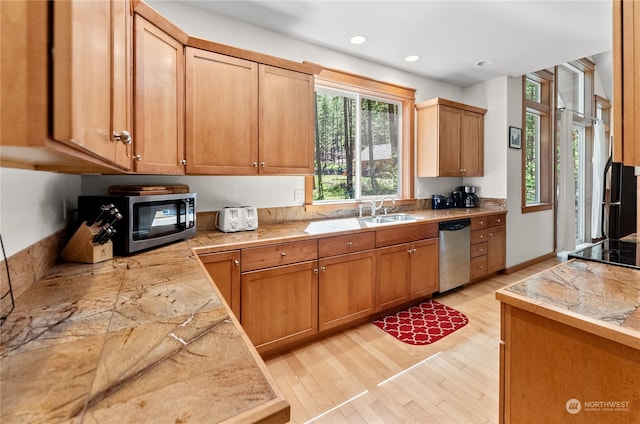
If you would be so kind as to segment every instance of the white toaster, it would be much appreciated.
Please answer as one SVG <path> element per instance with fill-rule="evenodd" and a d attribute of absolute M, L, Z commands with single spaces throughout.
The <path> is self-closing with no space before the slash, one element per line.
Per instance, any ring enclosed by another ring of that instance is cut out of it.
<path fill-rule="evenodd" d="M 226 207 L 218 213 L 216 225 L 219 230 L 225 232 L 236 232 L 241 231 L 254 230 L 258 228 L 258 217 L 256 207 L 242 206 L 240 207 Z"/>

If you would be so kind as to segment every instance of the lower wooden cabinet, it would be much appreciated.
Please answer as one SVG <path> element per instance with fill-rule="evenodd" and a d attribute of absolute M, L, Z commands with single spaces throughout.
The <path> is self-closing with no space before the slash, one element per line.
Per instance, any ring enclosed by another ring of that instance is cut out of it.
<path fill-rule="evenodd" d="M 243 328 L 259 352 L 263 353 L 317 333 L 318 329 L 318 261 L 309 261 L 301 263 L 242 273 L 241 278 L 241 295 L 242 303 L 240 320 Z"/>
<path fill-rule="evenodd" d="M 199 255 L 199 258 L 208 272 L 219 291 L 238 319 L 240 318 L 240 310 L 241 306 L 240 297 L 240 249 L 232 251 Z"/>
<path fill-rule="evenodd" d="M 375 251 L 371 250 L 364 252 L 342 255 L 319 260 L 320 269 L 319 276 L 319 330 L 323 331 L 375 313 Z"/>
<path fill-rule="evenodd" d="M 506 214 L 499 214 L 471 218 L 471 248 L 470 280 L 475 280 L 480 279 L 491 273 L 499 271 L 505 268 L 506 264 Z"/>
<path fill-rule="evenodd" d="M 381 311 L 407 302 L 413 299 L 429 295 L 437 291 L 439 287 L 438 248 L 438 238 L 426 240 L 377 249 L 376 258 L 376 311 Z"/>

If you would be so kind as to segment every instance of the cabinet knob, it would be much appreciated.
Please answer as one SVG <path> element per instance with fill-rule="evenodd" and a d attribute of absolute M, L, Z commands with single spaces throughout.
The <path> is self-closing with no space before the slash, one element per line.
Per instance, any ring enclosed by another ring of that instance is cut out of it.
<path fill-rule="evenodd" d="M 286 256 L 286 252 L 281 252 L 281 257 L 285 257 Z"/>
<path fill-rule="evenodd" d="M 489 233 L 489 237 L 493 237 L 493 233 Z"/>
<path fill-rule="evenodd" d="M 260 167 L 264 168 L 265 166 L 266 168 L 266 163 L 265 162 L 261 162 L 260 165 Z"/>
<path fill-rule="evenodd" d="M 499 223 L 502 222 L 501 219 L 502 218 L 497 218 L 497 220 L 495 220 Z"/>
<path fill-rule="evenodd" d="M 322 272 L 325 272 L 326 271 L 326 267 L 323 266 L 320 268 Z"/>
<path fill-rule="evenodd" d="M 258 165 L 258 163 L 257 162 L 253 162 L 252 165 L 252 167 L 257 167 Z"/>
<path fill-rule="evenodd" d="M 182 166 L 186 165 L 187 161 L 186 163 L 186 160 L 183 159 L 179 161 L 179 165 L 184 165 Z"/>
<path fill-rule="evenodd" d="M 479 225 L 484 225 L 484 221 L 479 221 Z"/>
<path fill-rule="evenodd" d="M 347 241 L 347 246 L 350 247 L 352 247 L 353 244 L 350 240 L 348 243 Z"/>
<path fill-rule="evenodd" d="M 141 161 L 142 160 L 142 156 L 140 155 L 135 155 L 134 154 L 133 159 L 137 161 Z"/>
<path fill-rule="evenodd" d="M 237 265 L 241 264 L 240 263 L 240 261 L 238 260 L 234 260 L 234 264 Z"/>
<path fill-rule="evenodd" d="M 130 133 L 125 130 L 123 130 L 119 133 L 118 133 L 114 131 L 113 134 L 113 140 L 116 142 L 120 141 L 121 142 L 125 145 L 130 145 L 132 142 L 132 138 L 130 134 Z"/>
<path fill-rule="evenodd" d="M 481 248 L 479 250 L 481 253 L 485 251 L 483 250 L 485 249 Z"/>
<path fill-rule="evenodd" d="M 484 235 L 482 234 L 478 237 L 481 239 L 485 238 L 484 237 Z"/>
<path fill-rule="evenodd" d="M 314 268 L 313 271 L 313 273 L 318 274 L 319 271 L 318 268 Z"/>

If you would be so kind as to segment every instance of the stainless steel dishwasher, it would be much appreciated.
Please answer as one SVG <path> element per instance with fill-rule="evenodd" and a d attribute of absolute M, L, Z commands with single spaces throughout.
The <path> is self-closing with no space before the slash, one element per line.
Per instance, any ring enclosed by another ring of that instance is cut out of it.
<path fill-rule="evenodd" d="M 440 285 L 439 292 L 444 292 L 460 286 L 469 282 L 470 274 L 470 219 L 462 219 L 460 220 L 441 222 L 439 225 L 439 273 Z"/>

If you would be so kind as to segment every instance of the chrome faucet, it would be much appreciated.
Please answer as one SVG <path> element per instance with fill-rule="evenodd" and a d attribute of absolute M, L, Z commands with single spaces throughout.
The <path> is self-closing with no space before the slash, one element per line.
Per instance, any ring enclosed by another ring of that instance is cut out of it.
<path fill-rule="evenodd" d="M 386 197 L 378 201 L 374 200 L 371 201 L 371 216 L 374 217 L 376 216 L 376 212 L 382 208 L 384 204 L 385 201 L 390 200 L 394 206 L 396 202 L 395 198 L 392 198 Z M 388 210 L 386 207 L 384 210 L 385 215 L 387 214 Z"/>

